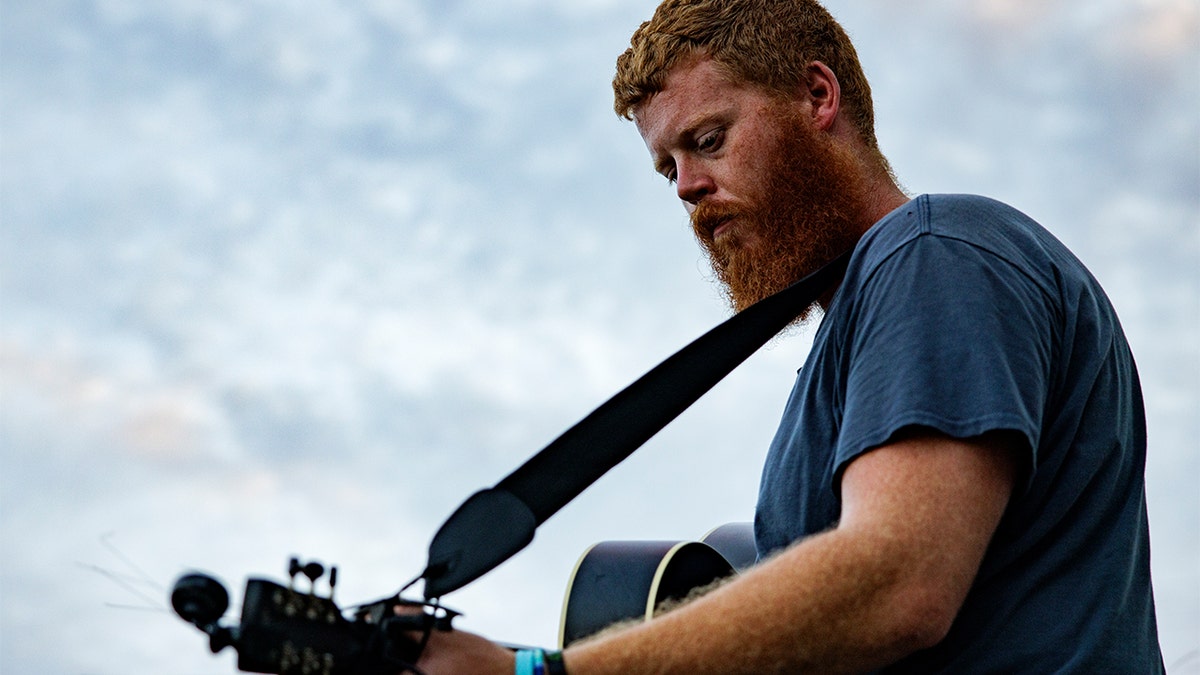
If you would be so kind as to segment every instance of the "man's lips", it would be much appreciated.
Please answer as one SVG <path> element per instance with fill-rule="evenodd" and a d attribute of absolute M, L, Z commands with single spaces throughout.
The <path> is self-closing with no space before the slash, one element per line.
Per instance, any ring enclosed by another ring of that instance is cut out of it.
<path fill-rule="evenodd" d="M 715 239 L 732 226 L 733 216 L 725 216 L 716 221 L 716 222 L 712 227 L 710 231 L 711 236 Z"/>
<path fill-rule="evenodd" d="M 727 205 L 701 204 L 692 214 L 692 224 L 696 234 L 703 239 L 714 242 L 720 236 L 730 234 L 737 226 L 739 214 L 737 209 Z"/>

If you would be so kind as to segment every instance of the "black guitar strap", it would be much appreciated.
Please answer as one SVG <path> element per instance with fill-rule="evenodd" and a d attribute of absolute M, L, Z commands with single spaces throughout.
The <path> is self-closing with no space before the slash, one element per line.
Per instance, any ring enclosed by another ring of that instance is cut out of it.
<path fill-rule="evenodd" d="M 430 544 L 428 562 L 423 574 L 425 598 L 437 598 L 464 586 L 503 562 L 530 543 L 537 527 L 652 437 L 803 312 L 843 276 L 852 252 L 848 251 L 804 279 L 732 316 L 658 365 L 584 418 L 498 483 L 469 497 L 444 523 Z"/>

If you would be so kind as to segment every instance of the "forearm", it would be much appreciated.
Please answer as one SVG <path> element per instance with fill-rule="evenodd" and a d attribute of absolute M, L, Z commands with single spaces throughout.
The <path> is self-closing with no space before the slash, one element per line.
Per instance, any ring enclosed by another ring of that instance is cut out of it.
<path fill-rule="evenodd" d="M 603 675 L 609 673 L 731 673 L 862 672 L 890 663 L 936 639 L 924 626 L 940 624 L 940 617 L 912 616 L 930 605 L 921 598 L 914 598 L 902 562 L 887 554 L 887 539 L 835 530 L 806 540 L 707 596 L 645 624 L 568 649 L 567 662 L 571 675 Z"/>
<path fill-rule="evenodd" d="M 945 636 L 969 590 L 992 535 L 1006 507 L 1016 471 L 1011 435 L 996 434 L 961 440 L 931 434 L 911 434 L 857 458 L 846 470 L 841 484 L 843 505 L 838 528 L 806 539 L 707 596 L 651 622 L 568 650 L 566 662 L 572 675 L 606 675 L 610 673 L 849 673 L 873 670 L 938 642 Z"/>

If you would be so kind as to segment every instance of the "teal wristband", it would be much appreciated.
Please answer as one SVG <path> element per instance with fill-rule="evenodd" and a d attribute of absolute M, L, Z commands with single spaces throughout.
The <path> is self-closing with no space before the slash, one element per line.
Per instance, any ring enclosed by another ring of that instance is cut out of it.
<path fill-rule="evenodd" d="M 544 656 L 544 652 L 540 649 L 519 649 L 515 655 L 515 675 L 545 675 L 546 671 Z"/>
<path fill-rule="evenodd" d="M 515 657 L 515 675 L 532 675 L 531 657 L 532 653 L 531 650 L 517 650 Z"/>

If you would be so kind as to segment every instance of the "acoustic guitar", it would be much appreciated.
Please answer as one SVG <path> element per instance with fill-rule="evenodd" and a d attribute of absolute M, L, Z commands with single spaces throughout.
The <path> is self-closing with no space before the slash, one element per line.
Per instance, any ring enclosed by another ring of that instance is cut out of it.
<path fill-rule="evenodd" d="M 590 636 L 616 623 L 632 620 L 649 620 L 663 602 L 683 600 L 695 589 L 742 571 L 755 563 L 757 555 L 754 543 L 752 522 L 736 522 L 716 527 L 698 541 L 604 541 L 589 547 L 580 557 L 571 575 L 565 595 L 559 628 L 558 645 L 561 649 L 580 639 Z"/>

